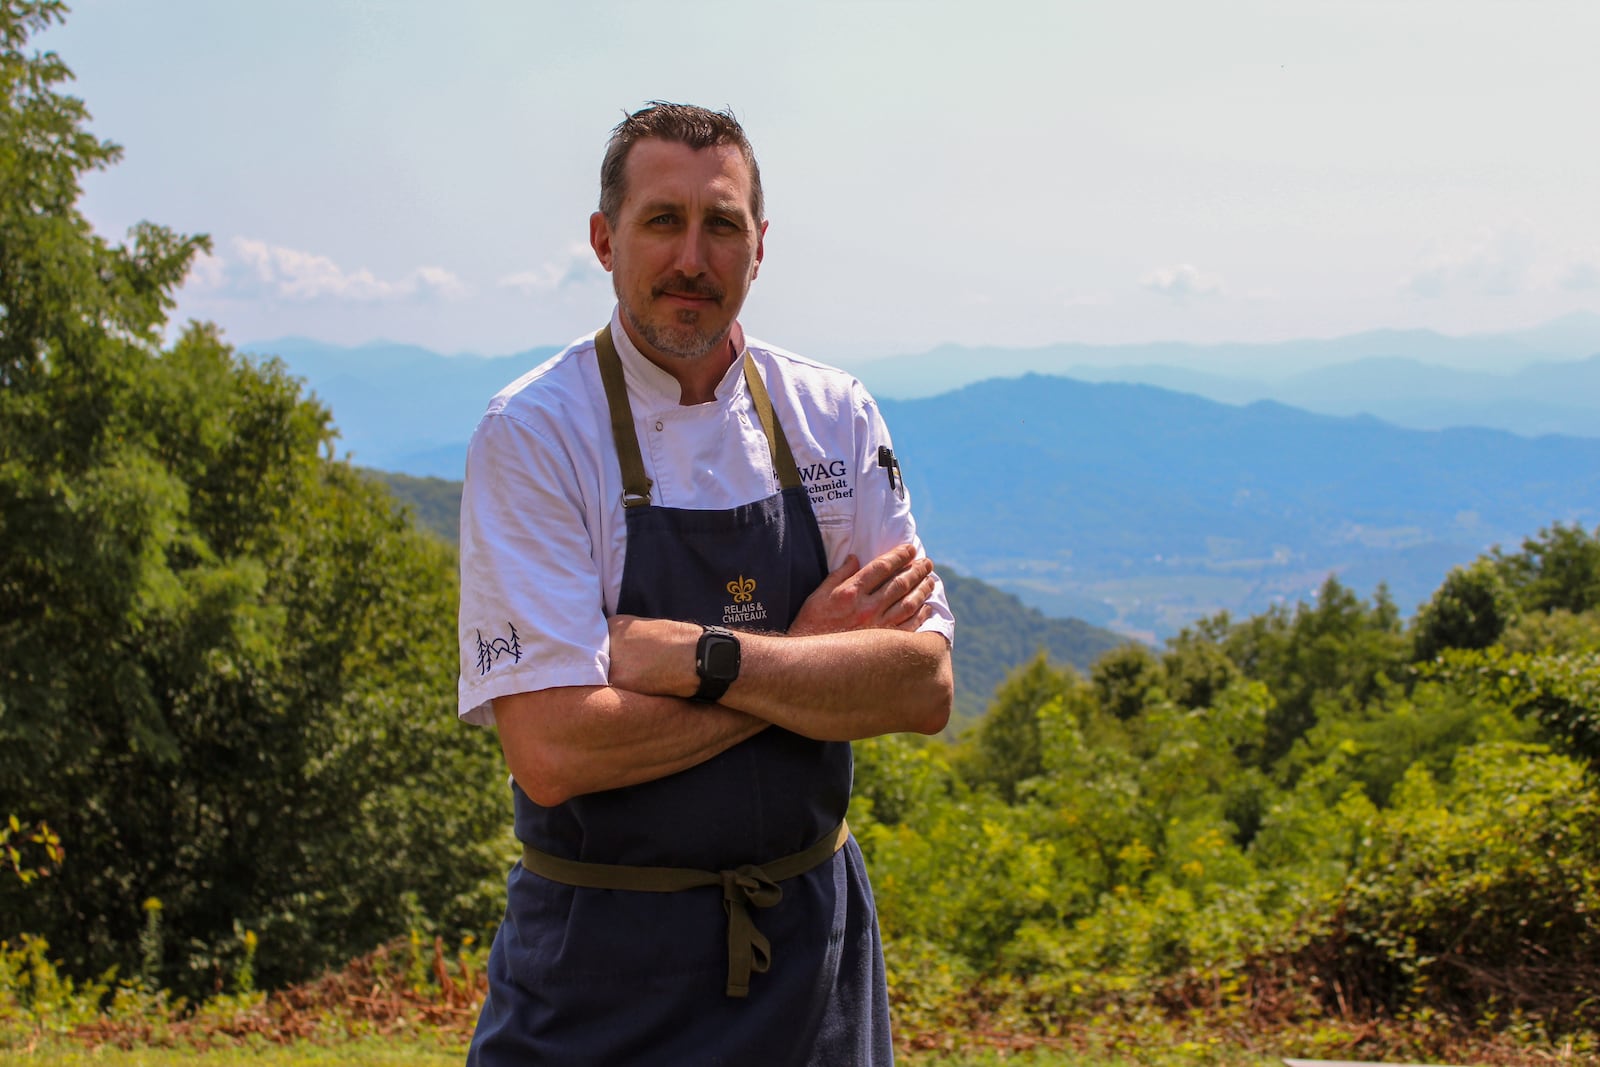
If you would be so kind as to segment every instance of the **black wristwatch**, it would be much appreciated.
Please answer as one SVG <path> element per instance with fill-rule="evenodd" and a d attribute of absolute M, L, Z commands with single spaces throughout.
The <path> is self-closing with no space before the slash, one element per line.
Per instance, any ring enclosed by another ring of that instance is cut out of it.
<path fill-rule="evenodd" d="M 723 627 L 705 626 L 697 644 L 696 655 L 696 671 L 700 679 L 700 687 L 691 699 L 703 702 L 714 702 L 719 700 L 739 674 L 741 663 L 741 646 L 736 635 Z"/>

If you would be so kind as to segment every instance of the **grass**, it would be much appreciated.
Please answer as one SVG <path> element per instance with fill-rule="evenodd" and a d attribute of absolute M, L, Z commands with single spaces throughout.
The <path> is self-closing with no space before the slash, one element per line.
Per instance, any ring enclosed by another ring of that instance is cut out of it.
<path fill-rule="evenodd" d="M 319 1043 L 224 1045 L 205 1050 L 92 1047 L 70 1042 L 52 1043 L 30 1050 L 11 1049 L 4 1054 L 4 1062 L 33 1067 L 263 1067 L 458 1067 L 464 1061 L 465 1046 L 416 1038 L 370 1037 L 337 1044 Z M 1223 1047 L 1201 1048 L 1183 1043 L 1172 1046 L 1128 1052 L 992 1051 L 953 1053 L 927 1052 L 899 1053 L 896 1062 L 904 1067 L 1192 1067 L 1197 1064 L 1218 1067 L 1265 1067 L 1281 1063 L 1280 1059 Z"/>
<path fill-rule="evenodd" d="M 369 1038 L 328 1045 L 303 1042 L 289 1045 L 223 1045 L 204 1051 L 193 1049 L 120 1049 L 113 1046 L 87 1047 L 74 1043 L 56 1043 L 29 1051 L 12 1050 L 5 1053 L 5 1062 L 32 1067 L 227 1067 L 232 1064 L 247 1067 L 440 1067 L 460 1067 L 465 1057 L 465 1046 L 452 1046 L 426 1040 L 390 1038 Z"/>
<path fill-rule="evenodd" d="M 952 1057 L 930 1057 L 926 1055 L 898 1055 L 895 1062 L 902 1067 L 1270 1067 L 1281 1067 L 1282 1058 L 1267 1057 L 1237 1049 L 1213 1049 L 1204 1051 L 1178 1046 L 1168 1048 L 1142 1050 L 1135 1054 L 1118 1054 L 1106 1052 L 1001 1052 L 967 1053 Z"/>

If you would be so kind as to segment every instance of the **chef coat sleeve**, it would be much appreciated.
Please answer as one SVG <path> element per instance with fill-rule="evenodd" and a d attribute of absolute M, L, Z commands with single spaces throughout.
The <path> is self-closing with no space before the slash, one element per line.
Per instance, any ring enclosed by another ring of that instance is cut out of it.
<path fill-rule="evenodd" d="M 495 697 L 555 687 L 606 684 L 609 670 L 608 639 L 601 580 L 593 553 L 583 489 L 574 462 L 552 434 L 505 413 L 490 412 L 479 425 L 469 446 L 460 518 L 459 715 L 469 723 L 492 724 Z"/>
<path fill-rule="evenodd" d="M 863 564 L 895 546 L 910 543 L 915 545 L 919 556 L 926 555 L 912 515 L 910 494 L 898 474 L 892 487 L 888 471 L 879 465 L 879 446 L 893 448 L 889 432 L 876 403 L 857 382 L 854 409 L 857 450 L 856 458 L 855 519 L 851 533 L 849 550 Z M 919 632 L 931 631 L 940 633 L 953 643 L 954 622 L 943 583 L 936 578 L 936 587 L 929 602 L 934 608 L 932 616 L 919 628 Z"/>

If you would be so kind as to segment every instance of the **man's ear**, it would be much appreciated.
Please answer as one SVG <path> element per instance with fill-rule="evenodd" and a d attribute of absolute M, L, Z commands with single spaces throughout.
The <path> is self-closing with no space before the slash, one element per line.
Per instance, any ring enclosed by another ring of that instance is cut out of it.
<path fill-rule="evenodd" d="M 758 275 L 760 265 L 764 257 L 764 239 L 769 223 L 766 219 L 760 223 L 758 234 L 758 241 L 751 273 L 751 279 L 754 280 Z"/>
<path fill-rule="evenodd" d="M 603 212 L 597 211 L 590 216 L 590 242 L 599 262 L 608 273 L 613 270 L 613 254 L 609 222 Z"/>

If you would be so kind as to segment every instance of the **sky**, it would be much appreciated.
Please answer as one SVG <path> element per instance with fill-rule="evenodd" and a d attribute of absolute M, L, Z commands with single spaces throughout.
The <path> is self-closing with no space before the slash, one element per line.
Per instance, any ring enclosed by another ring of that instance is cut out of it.
<path fill-rule="evenodd" d="M 144 219 L 213 240 L 180 294 L 176 318 L 213 320 L 241 346 L 294 335 L 332 343 L 409 342 L 442 352 L 499 355 L 569 341 L 605 321 L 613 295 L 586 242 L 605 137 L 624 113 L 659 98 L 734 109 L 761 161 L 769 219 L 765 262 L 741 318 L 753 335 L 835 364 L 927 350 L 941 344 L 1036 346 L 1060 342 L 1271 341 L 1405 327 L 1459 334 L 1523 329 L 1575 311 L 1600 312 L 1599 3 L 1528 0 L 1037 1 L 825 0 L 809 3 L 288 0 L 79 0 L 66 20 L 35 41 L 71 66 L 97 133 L 124 146 L 124 161 L 86 181 L 83 210 L 113 240 Z"/>

